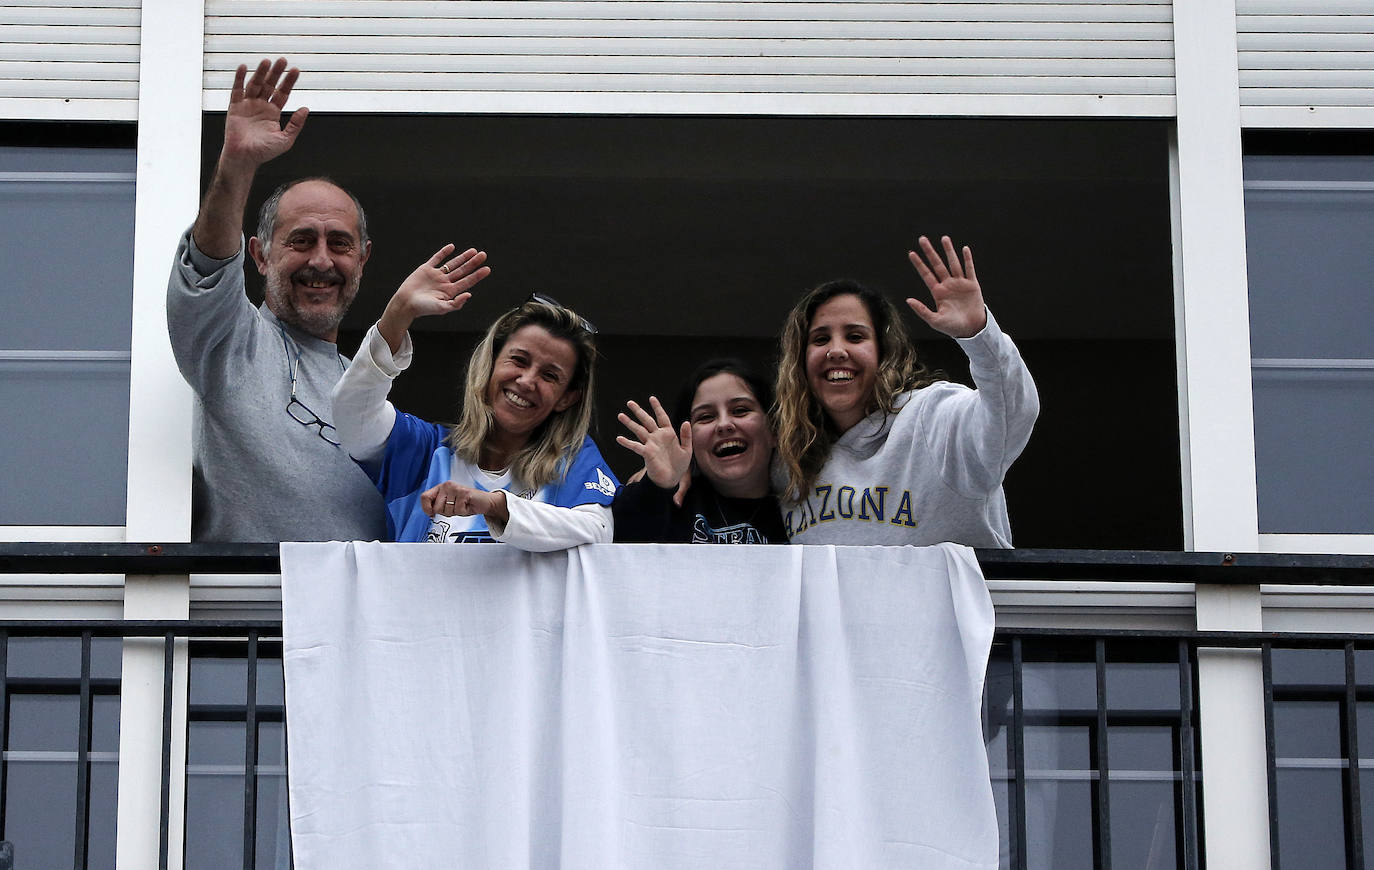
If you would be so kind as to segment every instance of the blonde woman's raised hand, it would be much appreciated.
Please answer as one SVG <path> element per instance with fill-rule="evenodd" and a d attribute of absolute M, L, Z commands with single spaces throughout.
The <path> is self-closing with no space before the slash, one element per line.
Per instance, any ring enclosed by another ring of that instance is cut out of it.
<path fill-rule="evenodd" d="M 692 438 L 690 422 L 684 421 L 676 430 L 658 398 L 650 396 L 651 413 L 632 400 L 626 406 L 634 416 L 621 412 L 617 418 L 636 437 L 617 436 L 617 443 L 639 455 L 645 461 L 645 471 L 652 482 L 665 489 L 677 486 L 690 467 L 692 456 Z"/>
<path fill-rule="evenodd" d="M 962 247 L 962 262 L 949 236 L 941 237 L 944 254 L 943 259 L 926 236 L 919 238 L 920 253 L 909 251 L 908 257 L 930 292 L 934 302 L 934 310 L 916 298 L 907 298 L 906 303 L 920 318 L 937 331 L 955 338 L 968 338 L 980 332 L 986 324 L 987 316 L 980 285 L 977 280 L 971 249 L 967 246 Z"/>
<path fill-rule="evenodd" d="M 446 244 L 407 277 L 389 302 L 378 324 L 378 330 L 394 352 L 398 351 L 404 334 L 415 320 L 421 317 L 447 314 L 461 309 L 472 296 L 471 288 L 492 273 L 485 264 L 487 253 L 470 248 L 455 255 L 455 245 Z"/>

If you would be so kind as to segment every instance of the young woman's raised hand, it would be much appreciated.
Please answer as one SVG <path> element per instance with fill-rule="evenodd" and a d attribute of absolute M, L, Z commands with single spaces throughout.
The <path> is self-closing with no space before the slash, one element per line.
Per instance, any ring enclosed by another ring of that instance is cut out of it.
<path fill-rule="evenodd" d="M 618 415 L 619 421 L 628 428 L 638 441 L 622 435 L 615 440 L 622 446 L 633 451 L 644 459 L 646 473 L 653 482 L 663 488 L 676 487 L 689 468 L 692 458 L 692 438 L 690 422 L 685 421 L 676 430 L 658 398 L 650 396 L 651 413 L 632 400 L 626 403 L 634 418 L 623 412 Z"/>
<path fill-rule="evenodd" d="M 940 332 L 955 338 L 968 338 L 980 332 L 986 324 L 987 317 L 980 286 L 976 277 L 971 249 L 967 246 L 963 247 L 961 261 L 950 238 L 944 235 L 941 240 L 945 255 L 943 260 L 926 236 L 921 236 L 919 240 L 920 254 L 910 250 L 908 257 L 932 295 L 935 306 L 934 311 L 919 300 L 910 297 L 906 301 L 909 307 L 930 326 Z"/>

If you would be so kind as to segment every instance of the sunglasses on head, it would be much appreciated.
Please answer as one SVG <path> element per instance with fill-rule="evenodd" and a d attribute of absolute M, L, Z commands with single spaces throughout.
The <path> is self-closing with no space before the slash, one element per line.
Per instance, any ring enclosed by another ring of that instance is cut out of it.
<path fill-rule="evenodd" d="M 535 302 L 552 307 L 571 311 L 552 297 L 542 293 L 534 292 L 524 302 Z M 597 327 L 589 320 L 581 315 L 576 315 L 578 326 L 590 335 L 596 335 L 598 331 Z"/>

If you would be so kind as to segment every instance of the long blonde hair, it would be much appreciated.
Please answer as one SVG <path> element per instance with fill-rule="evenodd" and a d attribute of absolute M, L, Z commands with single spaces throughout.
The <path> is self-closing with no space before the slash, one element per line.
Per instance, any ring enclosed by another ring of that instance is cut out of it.
<path fill-rule="evenodd" d="M 840 434 L 810 390 L 806 369 L 806 353 L 812 319 L 820 305 L 838 296 L 853 295 L 864 305 L 872 321 L 878 350 L 878 366 L 872 395 L 866 403 L 866 414 L 879 410 L 894 414 L 898 397 L 906 391 L 924 387 L 940 379 L 939 373 L 932 373 L 918 359 L 905 330 L 900 313 L 892 303 L 868 287 L 851 280 L 837 280 L 820 285 L 802 296 L 786 318 L 780 338 L 776 399 L 772 413 L 778 443 L 777 452 L 787 479 L 783 494 L 786 500 L 800 501 L 815 482 Z"/>
<path fill-rule="evenodd" d="M 571 309 L 532 300 L 512 310 L 494 322 L 472 353 L 467 368 L 462 409 L 458 424 L 450 431 L 446 441 L 458 456 L 475 465 L 495 421 L 487 397 L 487 389 L 497 357 L 507 340 L 518 330 L 529 325 L 539 326 L 555 338 L 569 342 L 575 350 L 577 362 L 566 389 L 580 391 L 576 401 L 566 409 L 553 412 L 533 433 L 511 463 L 512 476 L 524 485 L 538 488 L 565 476 L 588 431 L 592 414 L 596 348 L 593 334 L 583 325 L 586 321 Z"/>

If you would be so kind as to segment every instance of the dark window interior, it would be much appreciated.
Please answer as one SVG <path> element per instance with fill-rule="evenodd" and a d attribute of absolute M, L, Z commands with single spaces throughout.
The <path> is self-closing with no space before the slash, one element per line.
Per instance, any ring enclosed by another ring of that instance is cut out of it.
<path fill-rule="evenodd" d="M 251 210 L 282 180 L 325 173 L 354 190 L 367 208 L 375 252 L 340 340 L 350 354 L 400 281 L 445 242 L 486 249 L 494 272 L 463 312 L 416 326 L 416 363 L 392 392 L 397 406 L 437 421 L 454 419 L 460 373 L 475 340 L 494 318 L 538 289 L 579 310 L 601 328 L 597 443 L 622 477 L 637 469 L 636 457 L 615 444 L 616 413 L 628 398 L 675 395 L 681 377 L 706 358 L 727 353 L 770 365 L 783 316 L 802 291 L 827 279 L 853 276 L 899 299 L 925 291 L 904 257 L 919 234 L 946 234 L 973 247 L 988 305 L 1021 349 L 1039 385 L 1043 407 L 1035 436 L 1006 479 L 1016 544 L 1023 547 L 1180 549 L 1182 530 L 1166 122 L 1158 121 L 805 117 L 368 116 L 313 114 L 295 148 L 260 173 Z M 966 364 L 956 345 L 913 318 L 908 321 L 926 356 L 956 379 L 967 379 Z M 203 178 L 208 179 L 221 142 L 222 115 L 210 114 L 203 139 Z"/>

